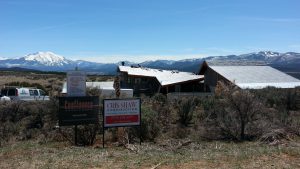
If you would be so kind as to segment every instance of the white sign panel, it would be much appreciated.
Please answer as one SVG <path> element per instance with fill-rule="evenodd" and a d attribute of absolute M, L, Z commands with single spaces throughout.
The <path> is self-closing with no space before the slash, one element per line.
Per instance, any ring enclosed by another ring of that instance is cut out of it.
<path fill-rule="evenodd" d="M 70 71 L 68 72 L 67 73 L 67 95 L 70 96 L 86 96 L 86 73 L 82 71 Z"/>
<path fill-rule="evenodd" d="M 141 103 L 140 99 L 107 99 L 105 100 L 104 101 L 104 127 L 112 127 L 131 126 L 136 126 L 141 124 Z"/>

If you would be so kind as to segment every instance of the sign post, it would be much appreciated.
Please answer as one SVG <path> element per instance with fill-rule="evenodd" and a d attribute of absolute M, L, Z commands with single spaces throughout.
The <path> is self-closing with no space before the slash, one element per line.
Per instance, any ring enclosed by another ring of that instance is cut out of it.
<path fill-rule="evenodd" d="M 67 92 L 68 96 L 85 96 L 86 94 L 86 76 L 85 72 L 79 71 L 78 70 L 77 66 L 75 70 L 76 71 L 71 71 L 67 72 Z M 74 127 L 75 133 L 75 145 L 77 145 L 77 124 L 75 124 L 75 129 Z"/>
<path fill-rule="evenodd" d="M 120 77 L 118 76 L 116 76 L 114 80 L 114 86 L 116 98 L 119 99 L 120 97 Z M 122 143 L 123 139 L 125 135 L 125 128 L 123 127 L 118 127 L 117 133 L 118 131 L 118 142 L 121 143 Z"/>
<path fill-rule="evenodd" d="M 121 127 L 136 126 L 140 126 L 141 124 L 141 100 L 139 99 L 104 99 L 103 102 L 103 129 L 113 127 Z M 104 146 L 104 131 L 103 133 L 103 148 Z"/>
<path fill-rule="evenodd" d="M 82 71 L 79 71 L 76 67 L 76 71 L 67 71 L 67 97 L 63 97 L 59 98 L 59 125 L 62 126 L 74 125 L 75 145 L 77 145 L 77 125 L 94 123 L 98 121 L 99 103 L 99 99 L 90 97 L 86 97 L 86 73 Z"/>
<path fill-rule="evenodd" d="M 59 126 L 68 126 L 75 125 L 74 129 L 75 135 L 75 143 L 77 146 L 77 125 L 88 124 L 97 124 L 99 120 L 99 97 L 97 96 L 83 96 L 79 97 L 59 97 L 59 112 L 58 116 L 59 120 Z"/>

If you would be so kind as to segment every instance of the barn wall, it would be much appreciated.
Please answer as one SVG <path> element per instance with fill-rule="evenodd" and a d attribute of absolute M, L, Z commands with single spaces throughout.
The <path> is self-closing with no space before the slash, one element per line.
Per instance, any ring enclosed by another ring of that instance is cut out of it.
<path fill-rule="evenodd" d="M 173 85 L 165 86 L 161 88 L 161 93 L 165 94 L 169 93 L 178 92 L 203 92 L 204 84 L 198 83 L 201 81 L 188 81 L 190 82 L 185 82 L 178 84 Z"/>
<path fill-rule="evenodd" d="M 207 93 L 208 92 L 214 92 L 216 86 L 218 81 L 229 82 L 229 81 L 219 74 L 209 67 L 208 68 L 205 73 L 205 78 L 204 83 L 207 89 L 206 88 Z M 209 91 L 207 91 L 207 90 L 211 90 Z"/>
<path fill-rule="evenodd" d="M 156 78 L 151 77 L 137 76 L 131 76 L 124 72 L 120 72 L 121 80 L 121 88 L 129 88 L 134 90 L 134 95 L 146 94 L 147 95 L 153 95 L 153 94 L 158 92 L 160 84 L 157 82 Z"/>
<path fill-rule="evenodd" d="M 152 95 L 159 92 L 165 94 L 175 92 L 205 92 L 204 87 L 204 83 L 200 83 L 200 79 L 198 82 L 197 80 L 193 81 L 184 82 L 177 84 L 162 87 L 156 78 L 152 77 L 140 76 L 134 76 L 130 75 L 129 76 L 127 72 L 120 72 L 118 69 L 121 82 L 120 80 L 121 89 L 122 88 L 124 88 L 133 89 L 135 97 L 141 94 Z"/>

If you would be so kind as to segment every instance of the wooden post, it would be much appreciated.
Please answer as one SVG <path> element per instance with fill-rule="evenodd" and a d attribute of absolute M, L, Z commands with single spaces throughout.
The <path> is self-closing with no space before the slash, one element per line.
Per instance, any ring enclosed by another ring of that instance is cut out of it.
<path fill-rule="evenodd" d="M 120 77 L 118 76 L 116 76 L 114 80 L 114 85 L 116 98 L 119 99 L 120 97 Z M 125 128 L 123 127 L 118 127 L 118 141 L 119 143 L 123 143 L 124 141 L 125 132 Z"/>
<path fill-rule="evenodd" d="M 104 117 L 105 119 L 104 112 L 104 99 L 103 101 L 103 105 L 102 118 L 103 122 L 102 120 L 102 127 L 103 131 L 102 140 L 103 143 L 102 144 L 104 149 L 105 141 L 105 130 L 104 119 L 105 121 Z"/>
<path fill-rule="evenodd" d="M 74 129 L 75 131 L 74 130 L 75 136 L 75 145 L 77 146 L 78 145 L 77 142 L 77 126 L 76 124 Z"/>
<path fill-rule="evenodd" d="M 142 138 L 142 114 L 141 103 L 141 99 L 140 101 L 140 121 L 139 130 L 140 140 L 140 144 L 141 146 Z"/>
<path fill-rule="evenodd" d="M 103 125 L 103 132 L 102 139 L 103 145 L 102 143 L 104 149 L 105 141 L 105 129 Z"/>

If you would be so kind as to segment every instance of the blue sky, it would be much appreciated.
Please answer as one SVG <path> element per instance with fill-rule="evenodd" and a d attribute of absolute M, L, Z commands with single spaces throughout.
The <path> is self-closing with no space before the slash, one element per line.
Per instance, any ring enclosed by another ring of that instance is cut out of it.
<path fill-rule="evenodd" d="M 27 54 L 39 51 L 51 51 L 70 59 L 82 59 L 100 62 L 112 62 L 125 59 L 132 61 L 163 59 L 182 59 L 216 55 L 238 54 L 268 50 L 283 52 L 293 51 L 300 52 L 300 0 L 253 0 L 249 1 L 235 0 L 134 0 L 13 0 L 0 0 L 0 57 L 10 58 L 23 56 Z"/>

